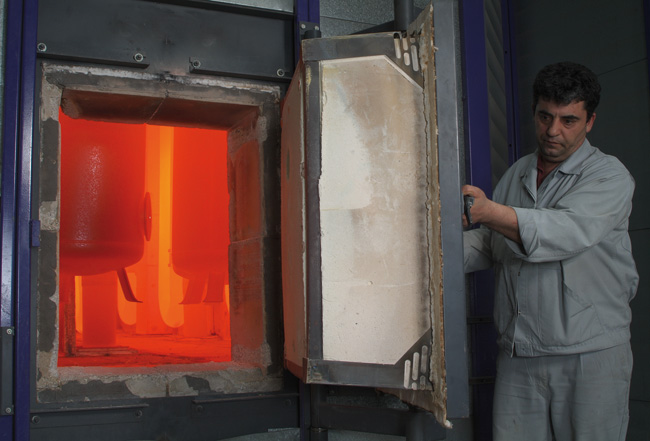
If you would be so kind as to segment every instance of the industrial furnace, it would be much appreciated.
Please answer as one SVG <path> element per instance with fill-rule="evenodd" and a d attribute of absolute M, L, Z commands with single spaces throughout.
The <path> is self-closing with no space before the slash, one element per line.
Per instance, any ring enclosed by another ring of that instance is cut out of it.
<path fill-rule="evenodd" d="M 32 253 L 30 415 L 30 439 L 140 439 L 166 435 L 171 439 L 216 439 L 318 423 L 334 428 L 340 423 L 324 405 L 321 416 L 310 416 L 308 385 L 349 386 L 380 389 L 400 419 L 425 409 L 448 427 L 448 419 L 468 416 L 468 403 L 460 193 L 460 95 L 456 5 L 445 0 L 428 7 L 408 31 L 304 41 L 294 73 L 292 14 L 226 6 L 210 2 L 89 1 L 67 0 L 68 8 L 44 0 L 40 3 L 32 197 L 32 209 L 41 226 Z M 313 390 L 311 413 L 329 400 Z"/>
<path fill-rule="evenodd" d="M 41 231 L 37 327 L 37 398 L 45 403 L 52 394 L 70 401 L 81 398 L 66 389 L 83 390 L 88 378 L 102 378 L 102 383 L 123 383 L 114 397 L 100 385 L 86 386 L 82 396 L 120 398 L 132 396 L 153 397 L 192 393 L 183 371 L 191 371 L 205 382 L 205 388 L 219 392 L 256 392 L 281 389 L 277 376 L 281 362 L 278 344 L 277 286 L 272 286 L 271 261 L 262 258 L 278 245 L 272 215 L 264 210 L 263 190 L 273 186 L 273 172 L 263 168 L 264 155 L 273 152 L 263 145 L 273 133 L 266 129 L 260 134 L 260 123 L 277 126 L 280 89 L 269 87 L 249 91 L 241 84 L 220 79 L 207 82 L 162 83 L 118 70 L 110 71 L 44 62 L 41 93 L 41 180 L 40 201 Z M 157 369 L 156 381 L 133 379 L 133 372 L 145 373 L 148 367 Z M 175 114 L 192 121 L 176 123 Z M 160 366 L 176 366 L 163 374 Z M 222 377 L 224 370 L 233 377 L 226 381 Z"/>

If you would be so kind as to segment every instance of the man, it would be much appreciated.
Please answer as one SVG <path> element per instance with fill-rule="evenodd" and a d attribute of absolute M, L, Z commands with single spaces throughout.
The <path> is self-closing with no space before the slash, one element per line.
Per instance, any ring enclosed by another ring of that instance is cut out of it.
<path fill-rule="evenodd" d="M 499 349 L 495 390 L 493 431 L 495 440 L 608 440 L 625 440 L 629 416 L 628 401 L 632 362 L 629 327 L 631 319 L 630 301 L 635 294 L 638 280 L 627 229 L 635 183 L 621 162 L 592 146 L 586 138 L 594 124 L 600 93 L 597 77 L 585 67 L 574 63 L 558 63 L 543 68 L 535 79 L 533 90 L 537 151 L 517 161 L 505 174 L 495 189 L 493 200 L 489 200 L 480 188 L 464 185 L 463 194 L 475 197 L 471 218 L 482 228 L 464 232 L 466 273 L 494 266 L 496 282 L 494 313 Z"/>

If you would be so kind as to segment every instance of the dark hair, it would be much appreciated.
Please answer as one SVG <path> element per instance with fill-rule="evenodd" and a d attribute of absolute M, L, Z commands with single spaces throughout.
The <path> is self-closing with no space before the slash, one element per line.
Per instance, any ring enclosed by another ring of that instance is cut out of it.
<path fill-rule="evenodd" d="M 535 79 L 533 86 L 533 108 L 534 110 L 540 98 L 546 99 L 559 104 L 566 105 L 576 102 L 583 101 L 587 112 L 587 120 L 591 119 L 600 99 L 601 87 L 595 74 L 585 66 L 571 62 L 562 62 L 546 66 L 540 70 Z"/>

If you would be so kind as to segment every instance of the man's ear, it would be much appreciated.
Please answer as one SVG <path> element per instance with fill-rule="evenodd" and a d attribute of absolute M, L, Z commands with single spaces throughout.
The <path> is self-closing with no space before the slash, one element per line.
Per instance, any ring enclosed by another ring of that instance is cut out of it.
<path fill-rule="evenodd" d="M 588 134 L 592 128 L 596 118 L 596 113 L 594 112 L 591 117 L 589 121 L 587 121 L 586 127 L 586 131 Z"/>

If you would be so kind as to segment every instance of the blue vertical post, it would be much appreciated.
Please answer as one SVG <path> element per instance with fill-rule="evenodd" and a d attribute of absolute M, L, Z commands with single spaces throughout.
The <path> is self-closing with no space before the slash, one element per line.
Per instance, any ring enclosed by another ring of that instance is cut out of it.
<path fill-rule="evenodd" d="M 515 39 L 511 37 L 515 35 L 513 3 L 511 0 L 501 0 L 504 58 L 505 87 L 507 114 L 508 138 L 508 152 L 509 166 L 518 160 L 521 155 L 520 125 L 518 107 L 518 87 L 516 69 L 516 54 Z M 645 0 L 647 4 L 650 4 L 650 0 Z"/>
<path fill-rule="evenodd" d="M 319 23 L 320 19 L 319 0 L 296 0 L 295 5 L 295 14 L 298 21 L 304 21 L 314 23 Z"/>
<path fill-rule="evenodd" d="M 29 440 L 30 382 L 30 250 L 32 148 L 37 28 L 38 5 L 37 0 L 16 0 L 7 2 L 6 28 L 3 125 L 2 197 L 0 212 L 2 227 L 0 273 L 0 301 L 1 307 L 0 326 L 14 328 L 13 408 L 11 414 L 0 416 L 0 433 L 2 439 Z"/>
<path fill-rule="evenodd" d="M 18 2 L 8 2 L 5 19 L 6 27 L 5 58 L 3 126 L 2 193 L 0 212 L 2 228 L 0 271 L 0 327 L 9 328 L 14 326 L 14 307 L 15 303 L 14 288 L 14 277 L 16 198 L 16 170 L 18 127 L 19 92 L 20 74 L 22 19 L 22 5 Z M 14 420 L 11 414 L 3 413 L 0 417 L 0 438 L 9 440 L 13 439 L 14 427 Z M 1 378 L 4 387 L 8 384 L 8 379 Z"/>
<path fill-rule="evenodd" d="M 462 48 L 465 124 L 466 179 L 468 183 L 482 189 L 490 199 L 492 195 L 492 176 L 489 119 L 485 25 L 483 0 L 461 0 L 461 30 L 463 39 Z M 482 271 L 472 275 L 470 282 L 469 307 L 469 334 L 472 353 L 470 379 L 473 397 L 473 411 L 475 440 L 491 440 L 491 424 L 493 385 L 488 379 L 495 375 L 496 337 L 493 324 L 490 320 L 494 295 L 493 271 Z"/>
<path fill-rule="evenodd" d="M 484 6 L 483 0 L 461 0 L 461 30 L 463 37 L 463 70 L 465 121 L 465 134 L 467 162 L 467 173 L 468 183 L 480 187 L 490 198 L 492 189 L 491 174 L 488 101 L 487 84 L 487 68 L 485 39 Z"/>
<path fill-rule="evenodd" d="M 294 42 L 294 57 L 296 64 L 300 57 L 300 51 L 301 33 L 305 30 L 301 29 L 301 24 L 308 23 L 319 25 L 320 23 L 320 15 L 319 0 L 296 0 L 294 13 L 295 17 Z"/>

